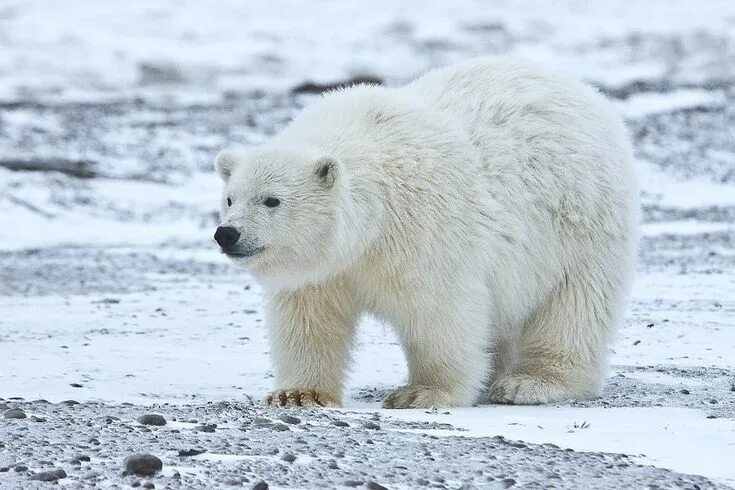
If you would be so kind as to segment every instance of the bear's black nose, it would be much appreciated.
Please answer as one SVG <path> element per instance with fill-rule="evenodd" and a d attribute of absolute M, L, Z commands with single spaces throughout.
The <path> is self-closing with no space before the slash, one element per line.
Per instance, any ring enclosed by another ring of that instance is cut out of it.
<path fill-rule="evenodd" d="M 214 235 L 214 239 L 222 248 L 226 250 L 230 248 L 236 244 L 240 237 L 240 233 L 233 227 L 227 226 L 219 226 Z"/>

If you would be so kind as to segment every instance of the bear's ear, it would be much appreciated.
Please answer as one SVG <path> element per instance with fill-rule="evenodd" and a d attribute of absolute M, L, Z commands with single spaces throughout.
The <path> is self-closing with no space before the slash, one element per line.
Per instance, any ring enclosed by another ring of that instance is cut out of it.
<path fill-rule="evenodd" d="M 328 189 L 333 186 L 337 176 L 338 166 L 337 161 L 331 157 L 322 157 L 315 162 L 315 174 L 323 186 Z"/>
<path fill-rule="evenodd" d="M 222 180 L 227 181 L 232 173 L 232 172 L 238 161 L 238 153 L 229 149 L 224 149 L 215 157 L 215 167 Z"/>

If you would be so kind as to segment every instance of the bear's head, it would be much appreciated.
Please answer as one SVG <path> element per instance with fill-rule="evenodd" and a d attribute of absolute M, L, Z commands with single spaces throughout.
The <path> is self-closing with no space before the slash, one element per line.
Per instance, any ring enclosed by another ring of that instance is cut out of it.
<path fill-rule="evenodd" d="M 222 252 L 236 263 L 249 269 L 260 279 L 280 284 L 313 281 L 315 274 L 326 271 L 333 260 L 332 254 L 340 240 L 340 165 L 336 159 L 312 150 L 260 150 L 248 152 L 224 150 L 216 157 L 215 168 L 225 184 L 221 199 L 221 223 L 215 234 L 215 238 Z"/>

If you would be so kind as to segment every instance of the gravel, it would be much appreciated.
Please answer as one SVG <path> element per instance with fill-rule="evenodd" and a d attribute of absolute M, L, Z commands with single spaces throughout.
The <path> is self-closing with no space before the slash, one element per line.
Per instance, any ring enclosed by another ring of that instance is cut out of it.
<path fill-rule="evenodd" d="M 298 435 L 291 431 L 273 431 L 253 421 L 279 419 L 283 414 L 278 409 L 245 403 L 226 402 L 180 405 L 162 405 L 157 409 L 178 420 L 209 420 L 217 425 L 217 433 L 201 433 L 195 423 L 177 422 L 177 428 L 159 427 L 154 435 L 134 430 L 128 422 L 140 416 L 140 408 L 129 404 L 118 405 L 89 402 L 73 407 L 61 404 L 15 401 L 19 408 L 42 415 L 49 421 L 45 424 L 34 424 L 28 421 L 7 425 L 4 438 L 9 445 L 0 453 L 0 468 L 14 467 L 14 471 L 0 472 L 0 486 L 19 487 L 41 474 L 53 474 L 62 479 L 61 471 L 41 469 L 47 461 L 85 460 L 84 465 L 71 465 L 63 470 L 70 485 L 75 488 L 92 488 L 101 484 L 129 486 L 147 476 L 158 488 L 197 488 L 223 486 L 228 482 L 257 486 L 261 480 L 275 486 L 308 488 L 316 486 L 349 485 L 389 488 L 412 481 L 418 487 L 426 481 L 449 488 L 506 485 L 513 479 L 519 486 L 548 480 L 551 473 L 558 488 L 593 486 L 597 488 L 641 488 L 653 483 L 662 487 L 717 488 L 717 484 L 703 477 L 683 474 L 636 463 L 635 457 L 620 454 L 579 452 L 550 445 L 539 445 L 497 437 L 468 438 L 456 436 L 457 429 L 448 425 L 441 430 L 431 423 L 404 422 L 381 416 L 381 430 L 364 430 L 365 425 L 375 424 L 370 413 L 345 412 L 344 416 L 354 422 L 347 428 L 331 424 L 332 410 L 301 409 Z M 441 437 L 412 432 L 418 430 L 447 431 Z M 115 418 L 111 424 L 103 422 L 110 414 Z M 129 448 L 136 448 L 140 453 L 130 455 Z M 346 463 L 335 465 L 335 456 Z M 126 453 L 123 468 L 119 464 Z"/>

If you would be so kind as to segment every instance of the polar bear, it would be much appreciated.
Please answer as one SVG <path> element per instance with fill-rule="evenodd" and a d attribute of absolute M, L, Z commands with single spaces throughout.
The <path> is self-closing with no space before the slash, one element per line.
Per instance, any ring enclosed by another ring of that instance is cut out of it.
<path fill-rule="evenodd" d="M 464 406 L 479 402 L 536 404 L 594 397 L 601 393 L 606 353 L 628 296 L 636 253 L 638 208 L 631 147 L 623 124 L 608 101 L 592 88 L 529 63 L 506 59 L 481 59 L 433 71 L 400 88 L 358 86 L 328 93 L 299 113 L 288 126 L 261 146 L 247 151 L 223 150 L 214 164 L 224 183 L 220 225 L 214 237 L 227 257 L 250 270 L 266 290 L 270 342 L 275 366 L 275 389 L 263 402 L 283 406 L 340 406 L 356 326 L 362 313 L 372 313 L 394 327 L 408 362 L 408 383 L 389 394 L 382 405 L 387 408 Z"/>

